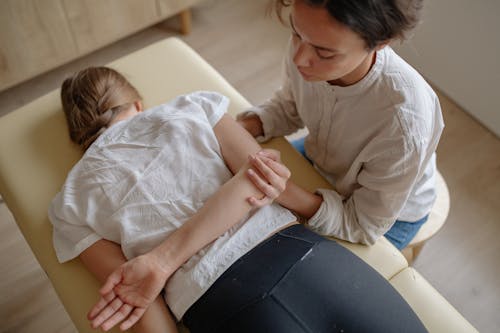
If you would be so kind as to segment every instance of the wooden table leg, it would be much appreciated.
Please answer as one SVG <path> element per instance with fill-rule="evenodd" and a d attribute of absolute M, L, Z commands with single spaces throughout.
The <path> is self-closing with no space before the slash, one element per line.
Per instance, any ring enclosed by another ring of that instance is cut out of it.
<path fill-rule="evenodd" d="M 419 243 L 415 244 L 407 247 L 401 250 L 401 252 L 405 257 L 407 260 L 409 264 L 411 267 L 419 255 L 422 249 L 425 244 L 425 242 L 421 242 Z"/>
<path fill-rule="evenodd" d="M 181 27 L 180 28 L 181 33 L 185 35 L 190 33 L 191 31 L 191 10 L 188 8 L 179 13 L 179 18 Z"/>
<path fill-rule="evenodd" d="M 413 249 L 409 247 L 402 249 L 401 252 L 408 262 L 409 266 L 413 265 L 414 257 Z"/>

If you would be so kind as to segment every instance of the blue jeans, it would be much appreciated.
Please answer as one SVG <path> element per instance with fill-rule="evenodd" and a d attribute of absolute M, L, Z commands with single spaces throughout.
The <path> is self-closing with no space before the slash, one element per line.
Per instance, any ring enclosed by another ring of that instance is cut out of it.
<path fill-rule="evenodd" d="M 407 246 L 415 236 L 418 232 L 423 224 L 428 220 L 429 215 L 426 215 L 421 219 L 417 221 L 413 222 L 404 221 L 400 220 L 396 220 L 396 221 L 389 231 L 386 232 L 385 237 L 399 250 L 401 250 Z"/>
<path fill-rule="evenodd" d="M 304 145 L 305 141 L 305 137 L 298 139 L 291 142 L 292 146 L 302 155 L 309 161 L 309 163 L 313 164 L 313 163 L 308 157 L 306 154 Z"/>
<path fill-rule="evenodd" d="M 421 227 L 428 219 L 428 215 L 419 220 L 414 222 L 403 221 L 398 219 L 391 228 L 384 236 L 397 248 L 401 250 L 407 246 L 415 236 Z M 308 158 L 306 154 L 304 145 L 305 137 L 298 139 L 291 142 L 292 146 L 299 152 L 312 164 L 312 161 Z"/>

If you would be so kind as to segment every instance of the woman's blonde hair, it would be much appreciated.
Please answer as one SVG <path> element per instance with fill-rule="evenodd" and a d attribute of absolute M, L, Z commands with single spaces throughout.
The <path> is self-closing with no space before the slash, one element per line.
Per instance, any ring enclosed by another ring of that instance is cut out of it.
<path fill-rule="evenodd" d="M 136 88 L 129 83 L 123 75 L 113 69 L 105 67 L 89 67 L 66 79 L 63 83 L 61 89 L 61 100 L 68 127 L 71 140 L 79 145 L 86 150 L 109 125 L 116 114 L 133 103 L 142 100 Z"/>

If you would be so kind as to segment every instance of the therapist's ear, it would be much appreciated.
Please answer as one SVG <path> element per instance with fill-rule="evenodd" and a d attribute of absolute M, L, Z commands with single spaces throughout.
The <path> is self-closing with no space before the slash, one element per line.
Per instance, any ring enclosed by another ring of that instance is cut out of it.
<path fill-rule="evenodd" d="M 385 46 L 389 45 L 392 40 L 389 39 L 389 40 L 384 41 L 379 43 L 374 49 L 374 51 L 379 51 L 385 47 Z"/>
<path fill-rule="evenodd" d="M 141 101 L 137 101 L 135 102 L 134 103 L 134 104 L 136 108 L 137 112 L 142 112 L 143 110 L 143 106 Z"/>

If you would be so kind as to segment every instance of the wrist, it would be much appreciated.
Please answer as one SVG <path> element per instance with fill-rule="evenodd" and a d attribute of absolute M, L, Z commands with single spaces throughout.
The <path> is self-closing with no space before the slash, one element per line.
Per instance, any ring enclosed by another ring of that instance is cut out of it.
<path fill-rule="evenodd" d="M 287 181 L 287 186 L 284 192 L 278 197 L 276 201 L 283 206 L 294 211 L 302 217 L 308 219 L 314 215 L 322 204 L 323 200 L 322 196 L 315 193 L 312 193 L 302 188 L 291 181 Z"/>
<path fill-rule="evenodd" d="M 173 274 L 177 269 L 195 253 L 197 249 L 192 247 L 196 244 L 194 239 L 196 232 L 196 223 L 190 223 L 186 223 L 167 237 L 163 242 L 148 253 L 159 269 L 169 275 Z"/>
<path fill-rule="evenodd" d="M 177 266 L 175 263 L 175 255 L 169 248 L 165 248 L 160 246 L 158 246 L 145 255 L 147 256 L 150 263 L 157 271 L 159 273 L 167 280 L 175 271 L 180 265 Z"/>
<path fill-rule="evenodd" d="M 251 115 L 237 121 L 254 137 L 256 137 L 264 135 L 263 130 L 263 125 L 261 120 L 259 116 L 255 114 L 251 114 Z"/>

